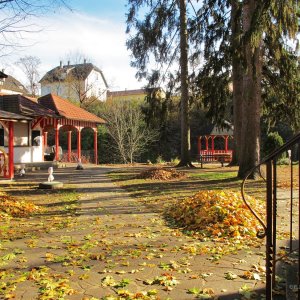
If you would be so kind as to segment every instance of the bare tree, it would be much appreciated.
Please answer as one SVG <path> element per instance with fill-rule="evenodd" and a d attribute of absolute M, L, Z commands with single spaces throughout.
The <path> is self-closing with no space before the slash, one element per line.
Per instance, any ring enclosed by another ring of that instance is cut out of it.
<path fill-rule="evenodd" d="M 38 95 L 38 89 L 39 73 L 38 69 L 41 62 L 39 58 L 35 56 L 26 56 L 21 58 L 15 63 L 18 65 L 25 75 L 28 83 L 26 87 L 28 89 L 32 96 L 34 96 Z"/>
<path fill-rule="evenodd" d="M 65 0 L 33 0 L 29 1 L 23 0 L 0 0 L 0 56 L 7 54 L 17 48 L 24 46 L 23 34 L 30 32 L 37 32 L 41 30 L 41 27 L 37 25 L 36 21 L 38 17 L 50 11 L 63 6 L 68 7 Z"/>
<path fill-rule="evenodd" d="M 82 64 L 84 61 L 93 62 L 91 58 L 87 54 L 83 52 L 79 49 L 74 49 L 76 50 L 71 50 L 67 53 L 64 56 L 61 60 L 64 61 L 72 62 L 72 64 Z"/>
<path fill-rule="evenodd" d="M 158 136 L 157 132 L 146 127 L 140 107 L 131 101 L 122 101 L 120 102 L 107 102 L 106 112 L 104 114 L 105 119 L 107 120 L 107 126 L 109 135 L 111 136 L 115 143 L 115 147 L 121 158 L 124 163 L 133 163 L 135 159 L 145 151 L 149 145 L 156 140 Z"/>

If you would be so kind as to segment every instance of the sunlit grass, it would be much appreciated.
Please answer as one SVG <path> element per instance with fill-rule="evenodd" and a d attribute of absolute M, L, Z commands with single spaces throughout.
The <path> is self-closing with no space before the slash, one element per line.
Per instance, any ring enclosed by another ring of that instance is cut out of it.
<path fill-rule="evenodd" d="M 191 178 L 195 178 L 203 180 L 215 180 L 232 179 L 236 179 L 237 177 L 237 172 L 223 172 L 217 171 L 219 172 L 214 172 L 196 173 L 190 173 L 189 176 Z"/>
<path fill-rule="evenodd" d="M 165 206 L 171 205 L 174 201 L 181 200 L 194 195 L 201 190 L 231 190 L 237 192 L 241 190 L 241 186 L 242 180 L 237 178 L 237 167 L 216 167 L 212 168 L 210 165 L 209 167 L 192 169 L 185 169 L 184 171 L 187 175 L 186 177 L 179 180 L 173 180 L 167 181 L 143 179 L 135 179 L 145 168 L 130 168 L 116 171 L 109 174 L 110 178 L 119 186 L 125 189 L 133 197 L 154 209 L 159 211 L 163 210 Z M 246 192 L 251 195 L 260 199 L 263 199 L 265 195 L 265 188 L 263 180 L 259 179 L 260 180 L 250 180 L 246 186 Z"/>

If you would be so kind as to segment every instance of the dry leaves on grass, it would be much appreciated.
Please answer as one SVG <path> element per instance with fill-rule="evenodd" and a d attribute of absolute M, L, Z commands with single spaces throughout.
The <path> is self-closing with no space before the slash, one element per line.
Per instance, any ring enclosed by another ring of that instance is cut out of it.
<path fill-rule="evenodd" d="M 151 169 L 141 172 L 137 177 L 138 179 L 142 179 L 161 180 L 168 180 L 185 178 L 186 176 L 186 174 L 184 172 L 180 172 L 174 169 L 169 168 L 163 169 L 165 168 L 151 168 Z"/>
<path fill-rule="evenodd" d="M 206 236 L 215 237 L 244 237 L 255 236 L 258 229 L 258 222 L 246 206 L 243 201 L 240 193 L 229 191 L 207 191 L 201 191 L 194 195 L 194 196 L 178 202 L 167 209 L 166 214 L 167 216 L 172 218 L 176 224 L 188 230 L 194 230 Z M 263 206 L 256 200 L 248 195 L 247 200 L 255 211 L 262 212 L 264 211 Z"/>
<path fill-rule="evenodd" d="M 42 208 L 27 201 L 21 200 L 16 199 L 10 196 L 3 192 L 0 192 L 0 221 L 5 218 L 8 217 L 24 217 L 41 211 L 43 209 Z"/>

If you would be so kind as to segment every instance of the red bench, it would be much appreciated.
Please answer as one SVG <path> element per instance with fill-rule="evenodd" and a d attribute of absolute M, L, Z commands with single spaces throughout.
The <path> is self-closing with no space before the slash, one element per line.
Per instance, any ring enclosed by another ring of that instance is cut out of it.
<path fill-rule="evenodd" d="M 218 162 L 220 162 L 223 168 L 225 162 L 231 162 L 232 158 L 232 157 L 231 153 L 214 153 L 212 154 L 202 154 L 198 155 L 198 161 L 200 162 L 201 166 L 202 169 L 203 167 L 203 163 Z"/>

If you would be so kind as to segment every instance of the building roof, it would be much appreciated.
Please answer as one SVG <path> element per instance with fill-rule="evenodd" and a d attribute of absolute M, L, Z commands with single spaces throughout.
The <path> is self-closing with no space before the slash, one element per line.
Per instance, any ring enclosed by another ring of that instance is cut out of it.
<path fill-rule="evenodd" d="M 8 95 L 0 96 L 0 109 L 9 112 L 22 115 L 28 117 L 37 117 L 42 116 L 57 117 L 54 111 L 52 111 L 49 109 L 31 100 L 24 96 L 17 94 L 15 95 Z"/>
<path fill-rule="evenodd" d="M 4 73 L 4 72 L 0 71 L 0 78 L 6 78 L 9 76 Z"/>
<path fill-rule="evenodd" d="M 2 73 L 8 77 L 4 77 L 4 80 L 2 80 L 0 86 L 0 90 L 4 89 L 5 90 L 13 91 L 17 93 L 26 94 L 28 93 L 28 91 L 23 84 L 13 77 L 9 75 L 7 75 Z"/>
<path fill-rule="evenodd" d="M 32 118 L 17 114 L 9 112 L 2 110 L 0 110 L 0 120 L 4 120 L 21 121 L 28 121 L 32 120 Z"/>
<path fill-rule="evenodd" d="M 80 80 L 85 80 L 92 71 L 93 70 L 100 73 L 103 80 L 107 88 L 109 86 L 108 85 L 102 71 L 91 63 L 84 63 L 82 64 L 78 64 L 70 65 L 70 64 L 62 66 L 58 66 L 51 70 L 46 73 L 39 82 L 42 83 L 47 83 L 62 82 L 73 79 Z"/>
<path fill-rule="evenodd" d="M 127 96 L 136 95 L 147 94 L 147 90 L 145 89 L 136 89 L 134 90 L 130 90 L 114 91 L 108 91 L 107 93 L 107 97 Z"/>
<path fill-rule="evenodd" d="M 38 99 L 38 103 L 52 110 L 58 115 L 67 119 L 83 121 L 87 121 L 94 122 L 99 124 L 103 124 L 107 122 L 106 121 L 99 117 L 75 105 L 69 101 L 58 96 L 54 94 L 48 94 Z"/>
<path fill-rule="evenodd" d="M 210 133 L 210 135 L 222 135 L 220 136 L 227 135 L 233 135 L 233 125 L 229 122 L 225 120 L 224 123 L 224 127 L 222 127 L 214 126 Z"/>

